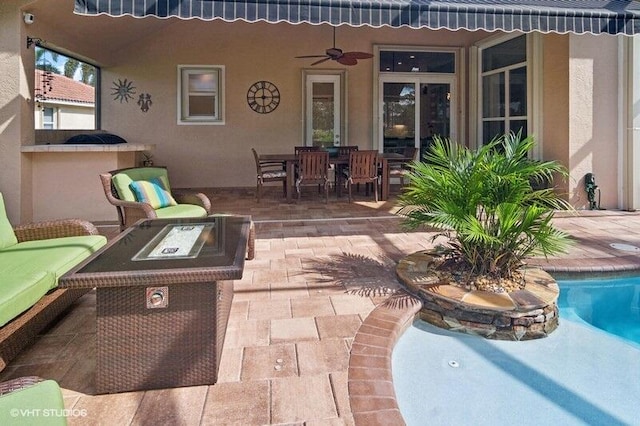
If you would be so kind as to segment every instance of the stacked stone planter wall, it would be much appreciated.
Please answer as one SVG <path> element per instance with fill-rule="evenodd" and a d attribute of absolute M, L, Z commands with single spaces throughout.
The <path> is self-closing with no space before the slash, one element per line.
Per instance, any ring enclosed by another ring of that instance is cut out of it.
<path fill-rule="evenodd" d="M 402 283 L 414 294 L 422 300 L 423 304 L 420 315 L 423 320 L 442 328 L 481 336 L 492 339 L 507 340 L 527 340 L 545 337 L 558 327 L 558 314 L 557 301 L 559 289 L 555 280 L 547 273 L 539 269 L 527 269 L 525 275 L 526 284 L 524 289 L 511 292 L 498 293 L 476 290 L 467 290 L 459 286 L 438 282 L 438 278 L 433 272 L 434 256 L 428 252 L 417 252 L 402 260 L 397 267 L 397 274 Z"/>

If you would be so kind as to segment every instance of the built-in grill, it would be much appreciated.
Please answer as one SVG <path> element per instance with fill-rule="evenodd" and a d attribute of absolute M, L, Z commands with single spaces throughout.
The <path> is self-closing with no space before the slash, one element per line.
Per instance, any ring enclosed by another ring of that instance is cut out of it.
<path fill-rule="evenodd" d="M 64 144 L 118 144 L 127 143 L 127 141 L 121 137 L 111 133 L 94 133 L 90 134 L 79 134 L 71 137 L 66 140 Z"/>

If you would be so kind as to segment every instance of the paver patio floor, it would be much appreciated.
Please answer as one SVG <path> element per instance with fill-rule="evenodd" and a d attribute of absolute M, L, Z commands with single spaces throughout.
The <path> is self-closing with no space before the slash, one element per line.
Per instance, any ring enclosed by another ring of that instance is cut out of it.
<path fill-rule="evenodd" d="M 252 425 L 277 424 L 334 425 L 353 424 L 347 384 L 350 351 L 356 332 L 369 313 L 397 289 L 394 267 L 396 262 L 408 254 L 432 246 L 431 232 L 402 230 L 399 218 L 393 217 L 394 201 L 374 203 L 361 195 L 355 203 L 332 199 L 327 205 L 311 195 L 296 204 L 286 205 L 276 190 L 266 194 L 261 204 L 257 205 L 250 190 L 209 190 L 214 212 L 251 214 L 257 226 L 256 259 L 246 262 L 244 276 L 234 284 L 234 297 L 219 374 L 219 381 L 214 385 L 94 396 L 95 344 L 95 294 L 89 293 L 81 299 L 70 312 L 11 363 L 0 375 L 0 380 L 29 374 L 57 380 L 63 389 L 66 407 L 87 415 L 69 416 L 69 424 L 139 425 L 144 424 L 199 425 Z M 576 243 L 567 254 L 554 259 L 535 261 L 560 271 L 640 268 L 640 254 L 611 247 L 612 242 L 640 247 L 640 214 L 615 211 L 593 211 L 558 217 L 555 223 L 575 237 Z M 101 228 L 108 235 L 113 235 L 114 229 L 106 226 Z"/>

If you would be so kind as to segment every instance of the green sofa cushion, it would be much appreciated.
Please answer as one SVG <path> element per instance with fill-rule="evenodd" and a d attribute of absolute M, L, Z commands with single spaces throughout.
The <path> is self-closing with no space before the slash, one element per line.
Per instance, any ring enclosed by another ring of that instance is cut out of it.
<path fill-rule="evenodd" d="M 0 284 L 0 327 L 4 325 L 30 308 L 56 284 L 56 277 L 53 272 L 43 271 L 38 272 L 7 274 L 3 274 L 3 278 Z"/>
<path fill-rule="evenodd" d="M 6 211 L 5 207 L 2 193 L 0 193 L 0 250 L 7 247 L 17 244 L 17 239 L 12 226 L 7 217 Z"/>
<path fill-rule="evenodd" d="M 178 204 L 178 205 L 157 209 L 155 212 L 158 218 L 190 218 L 207 217 L 207 211 L 202 207 L 197 205 L 189 204 Z"/>
<path fill-rule="evenodd" d="M 137 201 L 135 195 L 130 186 L 132 182 L 145 180 L 148 181 L 154 178 L 159 178 L 163 183 L 164 188 L 171 194 L 171 189 L 169 183 L 167 171 L 165 168 L 155 167 L 143 167 L 125 170 L 113 175 L 112 180 L 114 186 L 121 200 L 128 201 Z"/>
<path fill-rule="evenodd" d="M 16 426 L 20 425 L 31 426 L 45 425 L 50 426 L 60 426 L 67 425 L 66 417 L 64 415 L 64 403 L 61 391 L 57 383 L 52 380 L 46 380 L 23 389 L 14 391 L 10 393 L 0 396 L 0 424 L 8 426 Z"/>
<path fill-rule="evenodd" d="M 0 251 L 0 276 L 7 274 L 15 275 L 21 273 L 33 273 L 41 271 L 49 271 L 55 274 L 56 279 L 51 288 L 56 286 L 59 277 L 93 253 L 106 244 L 106 237 L 99 235 L 89 235 L 29 241 L 25 241 Z"/>

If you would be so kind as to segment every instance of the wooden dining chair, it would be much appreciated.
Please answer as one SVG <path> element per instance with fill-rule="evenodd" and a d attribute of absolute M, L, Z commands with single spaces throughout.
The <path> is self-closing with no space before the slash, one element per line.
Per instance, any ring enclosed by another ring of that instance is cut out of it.
<path fill-rule="evenodd" d="M 373 184 L 376 203 L 378 200 L 378 186 L 379 180 L 377 163 L 378 151 L 372 150 L 354 151 L 349 154 L 349 167 L 346 176 L 346 183 L 348 190 L 349 202 L 352 202 L 352 186 L 362 183 L 365 184 Z"/>
<path fill-rule="evenodd" d="M 415 161 L 418 152 L 418 148 L 414 147 L 405 147 L 403 151 L 403 155 L 404 159 L 403 162 L 394 162 L 389 165 L 389 176 L 391 177 L 400 178 L 401 185 L 404 185 L 404 181 L 410 170 L 409 165 L 411 162 Z"/>
<path fill-rule="evenodd" d="M 295 146 L 294 149 L 295 156 L 302 152 L 316 151 L 320 151 L 322 147 L 318 146 Z"/>
<path fill-rule="evenodd" d="M 256 184 L 257 202 L 259 203 L 261 198 L 262 188 L 265 182 L 281 181 L 283 185 L 283 191 L 285 198 L 287 193 L 287 174 L 282 162 L 265 161 L 261 161 L 258 154 L 254 148 L 252 148 L 256 166 Z"/>
<path fill-rule="evenodd" d="M 334 172 L 334 187 L 337 189 L 341 183 L 342 178 L 348 176 L 348 164 L 336 164 Z M 347 157 L 348 159 L 350 152 L 359 150 L 357 145 L 338 146 L 336 155 L 339 157 Z"/>
<path fill-rule="evenodd" d="M 328 203 L 328 197 L 329 181 L 328 177 L 329 165 L 329 152 L 318 150 L 316 151 L 303 151 L 298 154 L 298 174 L 296 180 L 296 188 L 298 195 L 298 202 L 301 197 L 301 186 L 308 185 L 318 185 L 320 190 L 323 186 L 325 197 L 325 203 Z"/>

